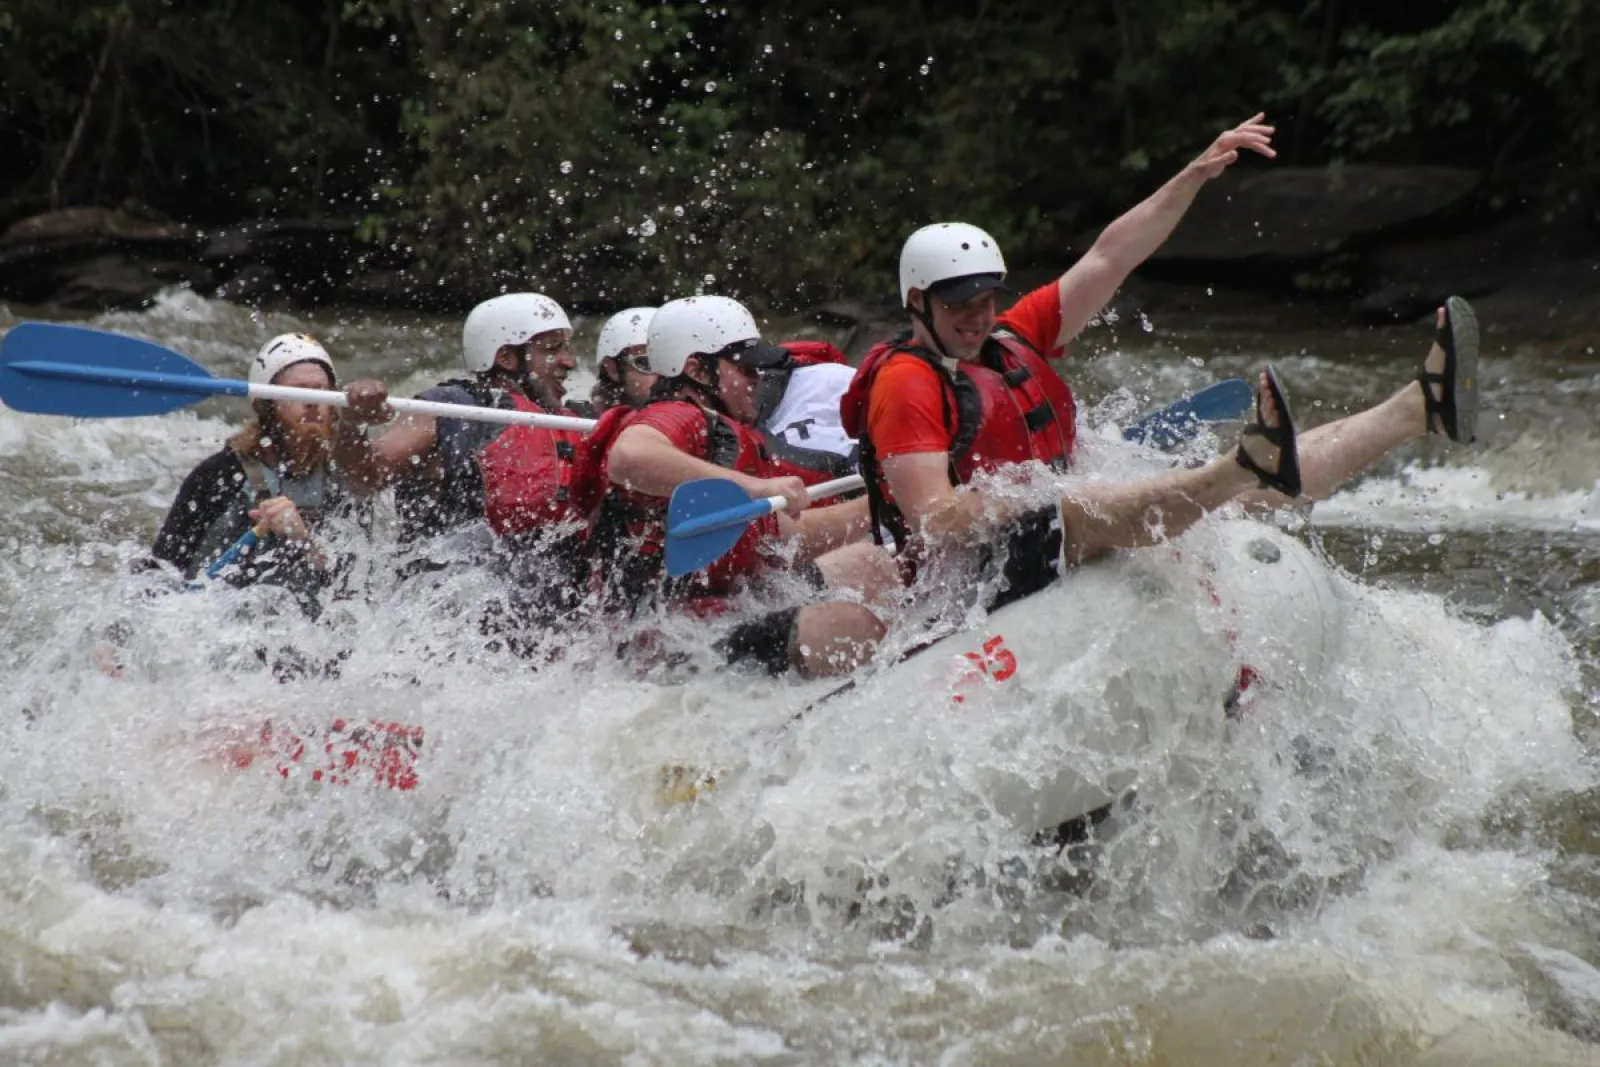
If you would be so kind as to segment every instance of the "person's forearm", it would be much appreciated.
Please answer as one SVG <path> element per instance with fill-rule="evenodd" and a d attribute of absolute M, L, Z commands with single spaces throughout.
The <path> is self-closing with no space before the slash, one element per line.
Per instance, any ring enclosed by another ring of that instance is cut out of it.
<path fill-rule="evenodd" d="M 1191 165 L 1156 192 L 1108 226 L 1088 252 L 1058 280 L 1058 288 L 1062 317 L 1061 331 L 1056 343 L 1064 345 L 1076 337 L 1112 298 L 1131 273 L 1171 235 L 1206 179 Z"/>
<path fill-rule="evenodd" d="M 809 509 L 796 523 L 800 537 L 797 560 L 801 562 L 809 561 L 831 550 L 864 538 L 870 533 L 869 506 L 865 496 L 844 503 Z"/>
<path fill-rule="evenodd" d="M 608 462 L 610 483 L 625 489 L 649 496 L 668 497 L 679 484 L 697 478 L 724 478 L 743 484 L 744 478 L 735 472 L 677 450 L 665 435 L 647 426 L 636 426 L 625 429 L 612 447 Z"/>
<path fill-rule="evenodd" d="M 993 540 L 1000 528 L 1015 518 L 1025 509 L 1004 499 L 963 487 L 926 510 L 921 527 L 922 536 L 934 544 L 955 544 L 976 545 Z"/>
<path fill-rule="evenodd" d="M 1171 236 L 1206 180 L 1194 167 L 1187 166 L 1153 194 L 1111 223 L 1096 241 L 1091 251 L 1122 272 L 1124 277 L 1151 256 Z"/>
<path fill-rule="evenodd" d="M 342 417 L 336 420 L 332 456 L 333 464 L 348 487 L 363 495 L 375 494 L 387 484 L 387 474 L 366 434 L 365 427 L 352 418 Z"/>

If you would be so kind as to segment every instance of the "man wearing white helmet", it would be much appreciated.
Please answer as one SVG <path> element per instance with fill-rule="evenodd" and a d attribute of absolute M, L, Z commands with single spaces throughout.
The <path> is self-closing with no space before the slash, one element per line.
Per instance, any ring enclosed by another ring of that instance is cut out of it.
<path fill-rule="evenodd" d="M 363 427 L 391 419 L 384 383 L 364 379 L 346 387 L 351 406 L 339 425 L 336 459 L 368 493 L 394 484 L 402 541 L 443 533 L 484 516 L 486 492 L 515 498 L 523 504 L 508 510 L 506 533 L 535 532 L 540 524 L 570 519 L 560 499 L 577 474 L 573 459 L 582 439 L 578 433 L 418 415 L 404 415 L 369 442 Z M 448 380 L 418 395 L 423 400 L 569 415 L 576 414 L 564 406 L 564 380 L 575 367 L 571 346 L 572 326 L 560 304 L 541 293 L 515 293 L 497 297 L 473 307 L 463 327 L 462 360 L 471 377 Z M 485 479 L 507 478 L 516 485 L 485 484 Z M 490 470 L 485 470 L 485 458 L 492 446 Z"/>
<path fill-rule="evenodd" d="M 898 586 L 898 575 L 889 557 L 874 545 L 847 543 L 864 538 L 866 509 L 862 501 L 808 510 L 804 482 L 793 476 L 777 476 L 764 439 L 755 427 L 761 370 L 783 362 L 785 351 L 762 341 L 752 315 L 740 303 L 727 297 L 703 296 L 669 302 L 657 312 L 649 327 L 647 349 L 650 368 L 660 376 L 655 401 L 623 418 L 604 422 L 594 432 L 603 478 L 609 487 L 596 520 L 590 546 L 610 603 L 631 610 L 659 602 L 702 616 L 721 613 L 734 593 L 793 564 L 814 587 L 852 588 L 872 599 L 886 599 Z M 807 676 L 849 670 L 866 658 L 884 631 L 875 613 L 859 603 L 835 602 L 781 610 L 735 627 L 717 647 L 732 662 L 753 662 L 777 674 L 794 667 Z M 672 581 L 663 575 L 664 513 L 668 496 L 682 482 L 707 477 L 733 480 L 754 497 L 781 495 L 789 503 L 785 514 L 754 521 L 734 548 L 704 572 Z"/>
<path fill-rule="evenodd" d="M 253 526 L 263 535 L 260 544 L 225 575 L 232 582 L 273 581 L 309 594 L 322 586 L 328 575 L 327 557 L 311 540 L 318 523 L 335 510 L 355 510 L 329 465 L 333 427 L 332 408 L 291 401 L 255 401 L 253 419 L 186 477 L 154 541 L 152 555 L 193 578 Z M 335 365 L 322 345 L 303 333 L 280 335 L 263 344 L 250 364 L 249 382 L 325 390 L 336 387 Z"/>
<path fill-rule="evenodd" d="M 915 561 L 933 547 L 977 546 L 984 570 L 999 580 L 990 608 L 1039 590 L 1058 576 L 1060 566 L 1175 536 L 1213 508 L 1260 486 L 1260 499 L 1275 504 L 1302 494 L 1321 498 L 1403 440 L 1440 430 L 1456 440 L 1470 440 L 1476 417 L 1477 329 L 1471 309 L 1457 297 L 1439 311 L 1438 334 L 1417 380 L 1382 404 L 1297 439 L 1275 376 L 1263 374 L 1256 421 L 1231 455 L 1201 467 L 1126 486 L 1086 485 L 1052 506 L 1030 510 L 969 487 L 975 474 L 1032 461 L 1062 471 L 1071 461 L 1075 438 L 1075 406 L 1071 391 L 1048 364 L 1100 309 L 1130 271 L 1165 239 L 1202 184 L 1232 163 L 1243 148 L 1271 157 L 1270 132 L 1257 116 L 1220 139 L 1151 198 L 1112 224 L 1079 263 L 999 316 L 995 296 L 1007 273 L 998 245 L 988 233 L 966 223 L 940 223 L 912 233 L 901 252 L 900 294 L 911 321 L 909 332 L 868 352 L 840 406 L 845 428 L 860 439 L 862 468 L 874 514 Z"/>
<path fill-rule="evenodd" d="M 652 307 L 635 307 L 613 314 L 601 328 L 596 344 L 597 381 L 589 397 L 596 416 L 616 407 L 639 408 L 647 402 L 657 377 L 649 368 L 646 352 L 648 329 L 656 310 Z"/>

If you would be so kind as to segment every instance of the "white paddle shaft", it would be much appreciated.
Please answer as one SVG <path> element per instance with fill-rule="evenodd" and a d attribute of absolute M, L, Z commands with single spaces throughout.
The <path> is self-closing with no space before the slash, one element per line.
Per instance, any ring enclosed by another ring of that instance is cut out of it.
<path fill-rule="evenodd" d="M 864 482 L 860 475 L 852 475 L 807 487 L 808 505 L 817 501 L 836 494 L 856 490 L 864 487 Z M 771 512 L 783 511 L 788 501 L 782 495 L 774 495 L 764 498 Z"/>
<path fill-rule="evenodd" d="M 567 416 L 402 398 L 391 398 L 387 402 L 391 408 L 400 413 L 509 425 L 528 425 L 560 430 L 588 431 L 594 427 L 595 420 Z M 264 384 L 249 384 L 248 394 L 252 399 L 289 401 L 344 408 L 351 406 L 344 392 Z"/>

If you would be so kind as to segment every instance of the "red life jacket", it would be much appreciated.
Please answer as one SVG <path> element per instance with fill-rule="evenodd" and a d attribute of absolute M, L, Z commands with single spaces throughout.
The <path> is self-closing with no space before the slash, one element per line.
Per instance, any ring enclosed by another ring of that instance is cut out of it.
<path fill-rule="evenodd" d="M 484 484 L 484 516 L 495 533 L 502 536 L 531 533 L 564 523 L 586 523 L 599 497 L 601 488 L 591 447 L 582 432 L 521 425 L 507 426 L 478 456 Z M 517 393 L 508 396 L 518 411 L 545 413 L 541 407 Z M 555 414 L 572 415 L 563 408 Z"/>
<path fill-rule="evenodd" d="M 942 386 L 944 424 L 951 434 L 949 474 L 952 486 L 969 482 L 975 473 L 1035 459 L 1059 471 L 1070 465 L 1075 444 L 1076 408 L 1072 391 L 1034 348 L 1007 332 L 990 336 L 976 361 L 959 361 L 953 373 L 933 351 L 911 342 L 908 334 L 870 349 L 840 403 L 843 428 L 860 442 L 860 470 L 866 481 L 875 529 L 885 525 L 903 549 L 909 536 L 909 527 L 893 500 L 866 428 L 868 401 L 876 374 L 891 358 L 903 354 L 916 357 L 938 371 Z"/>
<path fill-rule="evenodd" d="M 778 537 L 778 518 L 772 514 L 750 523 L 735 547 L 705 571 L 675 579 L 664 578 L 666 499 L 633 492 L 609 483 L 609 454 L 616 438 L 638 412 L 627 409 L 607 427 L 605 418 L 592 436 L 603 459 L 598 465 L 607 486 L 591 535 L 591 559 L 603 589 L 616 594 L 627 604 L 635 604 L 654 590 L 669 599 L 678 600 L 701 596 L 720 596 L 732 592 L 739 579 L 759 572 L 767 566 L 766 543 Z M 762 478 L 775 477 L 762 435 L 732 418 L 688 401 L 662 400 L 645 406 L 658 419 L 666 406 L 678 432 L 667 434 L 675 440 L 703 432 L 706 445 L 700 458 L 724 468 Z"/>

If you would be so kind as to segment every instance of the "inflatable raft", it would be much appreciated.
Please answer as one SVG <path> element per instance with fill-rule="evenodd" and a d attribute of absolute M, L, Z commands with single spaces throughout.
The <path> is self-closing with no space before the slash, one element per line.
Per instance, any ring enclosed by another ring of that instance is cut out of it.
<path fill-rule="evenodd" d="M 881 826 L 885 813 L 917 802 L 895 793 L 933 788 L 941 798 L 959 795 L 1033 835 L 1112 806 L 1152 773 L 1166 774 L 1198 738 L 1221 739 L 1231 716 L 1246 714 L 1251 703 L 1273 693 L 1313 691 L 1338 656 L 1346 613 L 1337 575 L 1303 542 L 1266 522 L 1219 518 L 1200 525 L 1173 543 L 1074 568 L 1055 584 L 888 664 L 869 669 L 810 705 L 769 738 L 712 771 L 680 764 L 662 768 L 661 800 L 676 804 L 737 789 L 732 778 L 755 773 L 773 811 L 786 806 L 782 791 L 827 791 L 833 811 L 859 811 L 862 825 Z M 851 829 L 836 824 L 826 832 L 850 835 Z"/>

